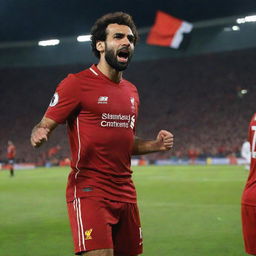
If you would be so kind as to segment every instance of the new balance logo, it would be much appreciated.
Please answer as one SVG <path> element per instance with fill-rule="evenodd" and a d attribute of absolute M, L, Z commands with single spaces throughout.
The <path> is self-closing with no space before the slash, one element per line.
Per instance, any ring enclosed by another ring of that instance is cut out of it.
<path fill-rule="evenodd" d="M 108 97 L 106 96 L 100 96 L 98 99 L 98 104 L 107 104 L 108 102 Z"/>

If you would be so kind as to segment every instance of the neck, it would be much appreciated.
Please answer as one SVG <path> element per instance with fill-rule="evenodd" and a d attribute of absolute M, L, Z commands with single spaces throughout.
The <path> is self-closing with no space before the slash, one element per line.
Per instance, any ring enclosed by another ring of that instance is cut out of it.
<path fill-rule="evenodd" d="M 111 80 L 116 83 L 119 83 L 122 78 L 122 72 L 120 71 L 118 71 L 111 67 L 106 61 L 102 61 L 102 59 L 100 59 L 99 64 L 98 62 L 97 68 L 106 76 Z"/>

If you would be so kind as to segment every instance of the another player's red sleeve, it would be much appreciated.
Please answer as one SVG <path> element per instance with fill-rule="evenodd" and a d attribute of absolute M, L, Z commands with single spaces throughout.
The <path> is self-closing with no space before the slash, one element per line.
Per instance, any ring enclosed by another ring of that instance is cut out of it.
<path fill-rule="evenodd" d="M 252 141 L 252 138 L 251 127 L 254 120 L 256 120 L 256 114 L 254 114 L 250 122 L 248 132 L 248 140 L 250 143 L 251 145 Z"/>
<path fill-rule="evenodd" d="M 78 108 L 79 108 L 80 102 L 80 85 L 74 75 L 70 75 L 62 81 L 58 86 L 53 97 L 47 110 L 45 114 L 46 117 L 51 119 L 57 122 L 58 123 L 63 123 L 68 119 L 69 115 L 73 112 Z"/>

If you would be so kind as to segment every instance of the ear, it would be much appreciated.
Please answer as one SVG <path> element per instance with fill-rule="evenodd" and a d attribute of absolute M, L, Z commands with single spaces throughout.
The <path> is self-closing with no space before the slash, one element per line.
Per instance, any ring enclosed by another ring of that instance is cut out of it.
<path fill-rule="evenodd" d="M 104 41 L 97 41 L 96 46 L 96 48 L 100 53 L 104 51 L 105 49 L 105 45 Z"/>

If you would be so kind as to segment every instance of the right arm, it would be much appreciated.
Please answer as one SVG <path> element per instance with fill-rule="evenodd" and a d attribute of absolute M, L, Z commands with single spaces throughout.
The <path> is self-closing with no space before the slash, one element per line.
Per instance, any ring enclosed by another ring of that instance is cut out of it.
<path fill-rule="evenodd" d="M 48 140 L 50 133 L 57 127 L 58 123 L 51 119 L 44 116 L 40 122 L 33 128 L 31 135 L 31 139 L 30 139 L 32 146 L 36 148 L 41 146 L 44 142 Z"/>
<path fill-rule="evenodd" d="M 40 122 L 33 128 L 31 135 L 31 143 L 33 147 L 40 147 L 44 142 L 48 140 L 50 133 L 56 128 L 58 124 L 63 123 L 67 120 L 69 116 L 73 111 L 79 107 L 80 101 L 80 84 L 74 75 L 70 75 L 62 81 L 58 86 L 53 97 L 51 102 L 44 116 Z"/>

